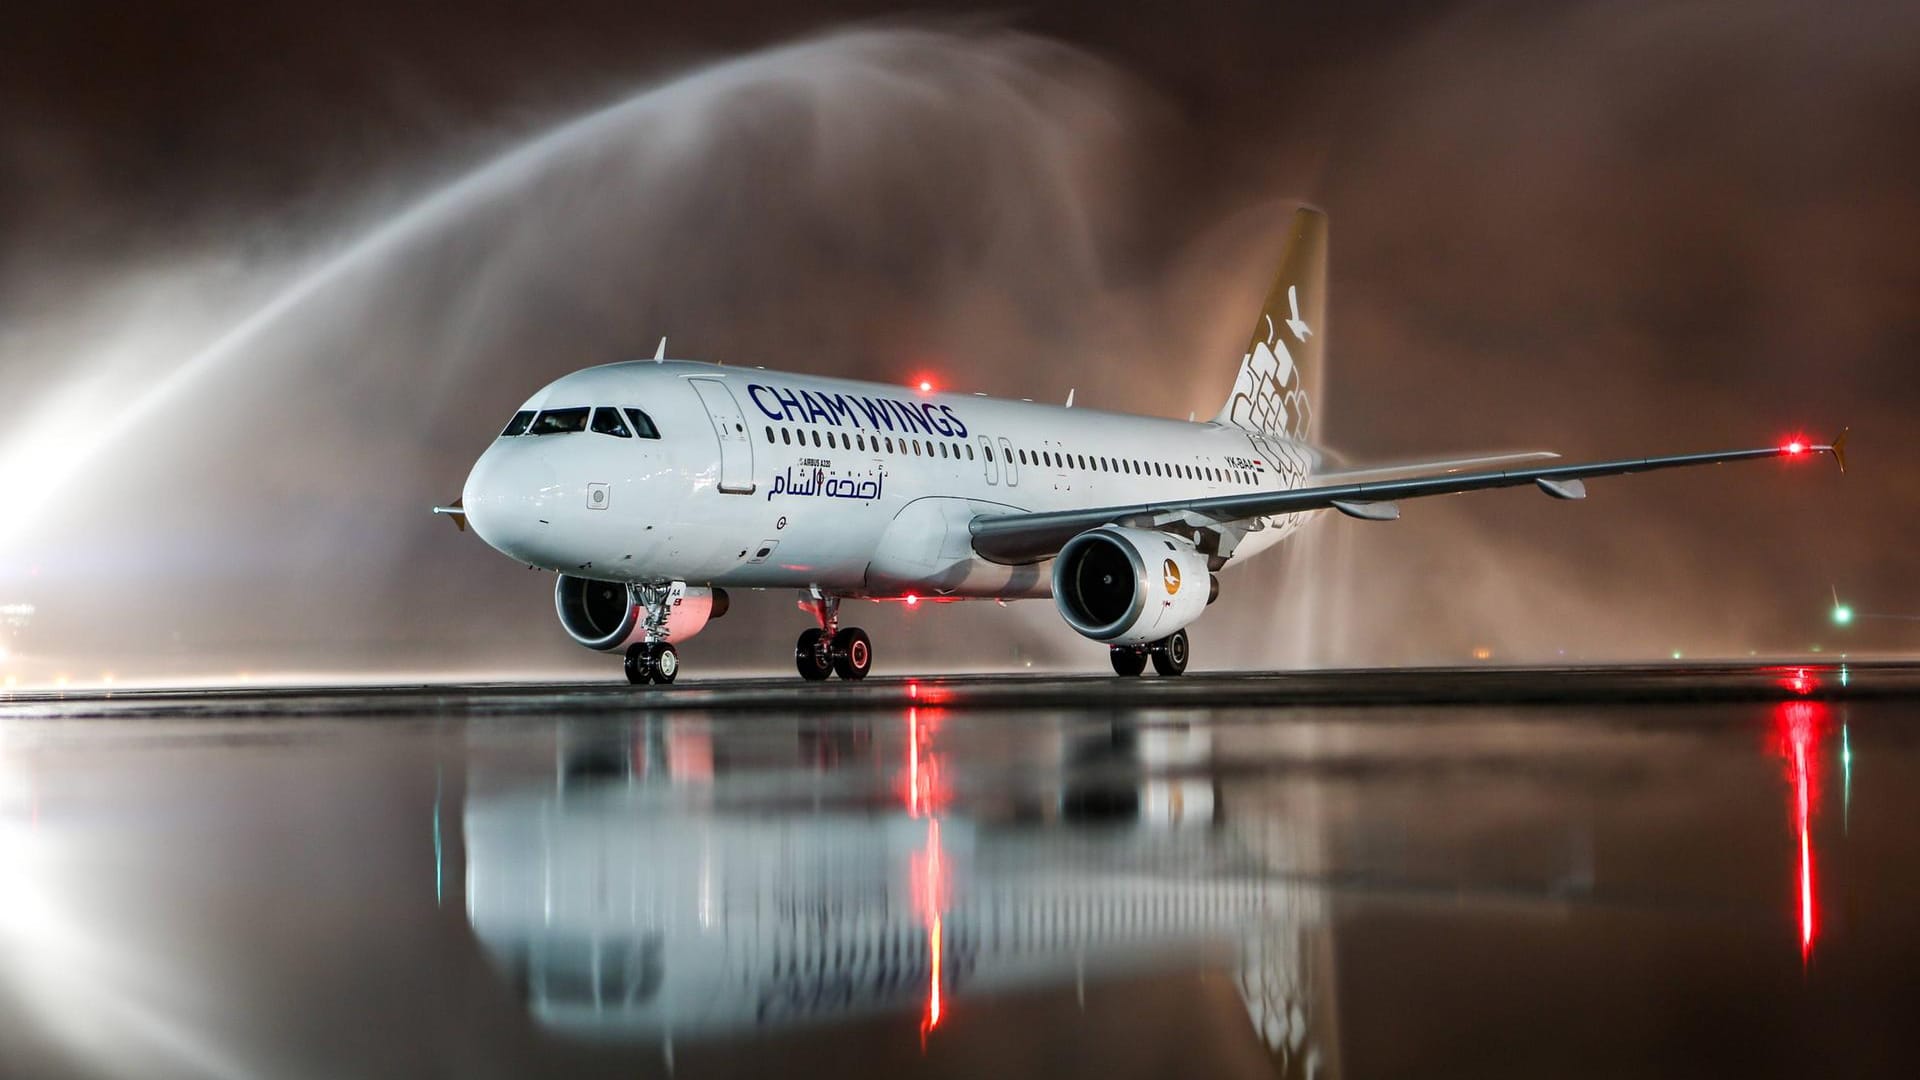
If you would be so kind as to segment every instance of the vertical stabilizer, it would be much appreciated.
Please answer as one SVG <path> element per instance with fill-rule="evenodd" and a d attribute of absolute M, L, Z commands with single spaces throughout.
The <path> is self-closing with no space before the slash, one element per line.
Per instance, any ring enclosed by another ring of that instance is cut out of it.
<path fill-rule="evenodd" d="M 1317 210 L 1303 208 L 1296 211 L 1276 279 L 1264 303 L 1245 352 L 1231 393 L 1213 421 L 1261 434 L 1278 436 L 1305 442 L 1313 419 L 1308 390 L 1316 386 L 1322 367 L 1327 279 L 1327 217 Z"/>

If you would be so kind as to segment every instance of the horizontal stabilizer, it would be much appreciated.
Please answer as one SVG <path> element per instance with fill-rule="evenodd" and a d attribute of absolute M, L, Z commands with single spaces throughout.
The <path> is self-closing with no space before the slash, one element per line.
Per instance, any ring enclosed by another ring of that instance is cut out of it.
<path fill-rule="evenodd" d="M 1333 508 L 1346 515 L 1360 520 L 1379 521 L 1390 521 L 1399 519 L 1400 511 L 1396 503 L 1390 502 L 1369 502 L 1346 500 L 1335 500 L 1330 503 Z"/>

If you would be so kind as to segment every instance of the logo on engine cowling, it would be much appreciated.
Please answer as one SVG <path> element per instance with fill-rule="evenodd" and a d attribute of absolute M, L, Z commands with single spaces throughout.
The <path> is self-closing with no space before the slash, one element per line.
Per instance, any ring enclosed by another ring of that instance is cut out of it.
<path fill-rule="evenodd" d="M 1181 575 L 1178 567 L 1172 559 L 1166 559 L 1163 565 L 1163 573 L 1166 592 L 1170 595 L 1177 594 L 1181 583 Z"/>

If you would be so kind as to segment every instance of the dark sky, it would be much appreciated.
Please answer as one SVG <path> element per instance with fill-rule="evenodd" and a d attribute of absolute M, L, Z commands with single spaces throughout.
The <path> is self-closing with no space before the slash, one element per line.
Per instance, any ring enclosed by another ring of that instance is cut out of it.
<path fill-rule="evenodd" d="M 1909 539 L 1920 505 L 1920 469 L 1905 436 L 1920 395 L 1920 206 L 1914 181 L 1920 113 L 1920 12 L 1900 4 L 1202 5 L 1072 4 L 986 10 L 558 2 L 535 5 L 17 5 L 0 19 L 0 392 L 22 432 L 66 393 L 104 417 L 396 216 L 580 115 L 627 101 L 607 122 L 380 245 L 204 371 L 80 468 L 0 556 L 0 588 L 41 603 L 35 646 L 90 667 L 260 668 L 589 664 L 552 626 L 541 582 L 418 511 L 456 492 L 468 464 L 513 405 L 558 373 L 673 342 L 676 355 L 893 379 L 932 363 L 962 388 L 1180 415 L 1218 405 L 1294 200 L 1320 204 L 1333 216 L 1333 295 L 1323 437 L 1357 459 L 1538 445 L 1590 457 L 1733 447 L 1853 425 L 1854 472 L 1764 466 L 1597 482 L 1587 503 L 1564 507 L 1521 491 L 1416 505 L 1394 526 L 1326 521 L 1302 551 L 1229 573 L 1226 599 L 1195 629 L 1199 664 L 1456 660 L 1479 644 L 1512 658 L 1913 647 L 1913 624 L 1869 620 L 1840 637 L 1823 625 L 1830 587 L 1867 612 L 1920 612 Z M 885 659 L 1094 664 L 1101 658 L 1039 605 L 940 611 L 937 635 L 892 610 L 873 614 Z M 781 656 L 800 622 L 770 593 L 687 654 Z"/>

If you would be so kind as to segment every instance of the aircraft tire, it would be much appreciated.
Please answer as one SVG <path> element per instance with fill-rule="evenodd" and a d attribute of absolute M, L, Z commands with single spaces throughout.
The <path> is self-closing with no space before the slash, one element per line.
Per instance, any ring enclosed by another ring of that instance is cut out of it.
<path fill-rule="evenodd" d="M 1187 632 L 1182 629 L 1154 644 L 1149 651 L 1156 672 L 1162 676 L 1177 676 L 1185 673 L 1190 657 L 1190 645 Z"/>
<path fill-rule="evenodd" d="M 796 668 L 801 676 L 808 681 L 823 681 L 831 675 L 833 670 L 831 658 L 825 644 L 825 633 L 821 628 L 813 627 L 803 632 L 799 637 L 795 650 Z"/>
<path fill-rule="evenodd" d="M 856 627 L 840 629 L 833 638 L 831 650 L 831 662 L 834 670 L 843 680 L 856 681 L 864 679 L 871 669 L 873 656 L 870 638 L 864 630 Z"/>
<path fill-rule="evenodd" d="M 1136 646 L 1110 646 L 1110 661 L 1116 674 L 1125 677 L 1139 676 L 1144 671 L 1147 661 L 1146 651 Z"/>
<path fill-rule="evenodd" d="M 651 682 L 661 685 L 671 684 L 677 676 L 679 665 L 677 651 L 670 642 L 658 642 L 647 647 Z"/>
<path fill-rule="evenodd" d="M 645 654 L 645 646 L 641 644 L 632 644 L 625 650 L 624 669 L 627 679 L 631 685 L 645 685 L 651 682 L 651 667 Z"/>

